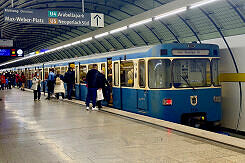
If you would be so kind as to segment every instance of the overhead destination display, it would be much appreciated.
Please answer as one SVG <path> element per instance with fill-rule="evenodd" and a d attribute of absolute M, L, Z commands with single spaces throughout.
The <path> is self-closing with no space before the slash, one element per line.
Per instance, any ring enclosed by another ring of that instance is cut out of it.
<path fill-rule="evenodd" d="M 42 24 L 61 25 L 82 26 L 105 27 L 104 26 L 104 16 L 103 14 L 95 13 L 88 13 L 76 12 L 64 11 L 40 9 L 25 9 L 11 8 L 7 8 L 5 9 L 4 10 L 4 21 L 6 22 L 19 23 Z"/>
<path fill-rule="evenodd" d="M 11 49 L 13 48 L 7 49 L 8 48 L 4 49 L 6 48 L 1 48 L 0 51 L 0 57 L 23 57 L 24 55 L 23 50 L 19 49 Z"/>

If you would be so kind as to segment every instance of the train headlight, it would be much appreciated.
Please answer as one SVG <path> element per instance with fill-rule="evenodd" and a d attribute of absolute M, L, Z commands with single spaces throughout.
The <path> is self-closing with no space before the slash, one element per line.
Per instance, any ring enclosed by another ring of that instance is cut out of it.
<path fill-rule="evenodd" d="M 221 96 L 214 96 L 213 99 L 214 102 L 220 103 L 221 101 Z"/>
<path fill-rule="evenodd" d="M 172 104 L 172 99 L 163 99 L 163 105 L 166 106 L 171 106 Z"/>

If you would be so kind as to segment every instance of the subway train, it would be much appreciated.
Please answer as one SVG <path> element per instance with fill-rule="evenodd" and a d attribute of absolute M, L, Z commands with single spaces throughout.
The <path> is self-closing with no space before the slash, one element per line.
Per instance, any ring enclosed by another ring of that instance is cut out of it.
<path fill-rule="evenodd" d="M 42 81 L 42 91 L 47 91 L 47 86 L 46 81 L 50 67 L 64 75 L 69 66 L 73 65 L 75 72 L 75 82 L 74 99 L 85 101 L 87 92 L 86 81 L 85 81 L 87 72 L 92 68 L 93 64 L 97 64 L 99 71 L 104 70 L 107 79 L 111 86 L 109 90 L 110 100 L 104 104 L 113 108 L 135 113 L 152 117 L 168 121 L 197 127 L 209 125 L 214 126 L 220 125 L 221 117 L 221 88 L 219 80 L 218 65 L 220 57 L 219 50 L 219 46 L 214 44 L 199 44 L 195 43 L 172 43 L 149 46 L 139 47 L 123 50 L 109 52 L 101 54 L 97 54 L 66 60 L 57 61 L 20 67 L 11 68 L 11 70 L 19 72 L 24 72 L 27 78 L 26 87 L 31 88 L 32 82 L 32 77 L 35 72 L 38 72 Z"/>

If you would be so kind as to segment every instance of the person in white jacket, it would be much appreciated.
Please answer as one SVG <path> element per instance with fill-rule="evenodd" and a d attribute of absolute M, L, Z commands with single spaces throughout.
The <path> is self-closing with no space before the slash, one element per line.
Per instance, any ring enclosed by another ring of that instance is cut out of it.
<path fill-rule="evenodd" d="M 64 85 L 64 81 L 63 83 L 64 78 L 63 75 L 61 75 L 59 70 L 58 70 L 56 75 L 55 78 L 55 83 L 54 92 L 56 96 L 57 99 L 59 99 L 59 95 L 60 93 L 63 99 L 64 99 L 65 90 Z"/>
<path fill-rule="evenodd" d="M 31 89 L 33 90 L 34 94 L 34 101 L 39 100 L 40 102 L 41 92 L 41 82 L 39 78 L 39 75 L 36 71 L 35 74 L 32 80 L 32 85 Z"/>

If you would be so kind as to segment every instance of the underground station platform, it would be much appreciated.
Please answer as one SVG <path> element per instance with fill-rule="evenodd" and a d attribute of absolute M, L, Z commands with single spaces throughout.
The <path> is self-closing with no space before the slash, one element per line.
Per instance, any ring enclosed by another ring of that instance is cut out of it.
<path fill-rule="evenodd" d="M 122 113 L 110 112 L 110 108 L 105 108 L 99 111 L 87 111 L 85 106 L 74 100 L 70 101 L 53 99 L 49 100 L 45 100 L 45 96 L 42 96 L 40 101 L 33 101 L 33 93 L 30 91 L 22 91 L 18 89 L 0 91 L 0 94 L 0 123 L 0 163 L 15 162 L 82 162 L 86 163 L 129 162 L 161 163 L 196 162 L 200 163 L 213 162 L 222 162 L 226 163 L 235 162 L 245 162 L 244 148 L 241 146 L 232 145 L 208 138 L 202 138 L 199 136 L 195 136 L 195 130 L 200 130 L 194 128 L 185 126 L 187 131 L 179 131 L 166 127 L 161 126 L 161 124 L 154 124 L 154 117 L 151 124 L 143 119 L 137 120 L 137 117 L 126 115 Z M 238 138 L 232 138 L 228 141 L 236 142 Z M 210 132 L 206 131 L 203 135 L 209 136 Z M 176 124 L 172 123 L 172 128 L 176 128 Z M 219 133 L 214 136 L 224 136 Z M 194 132 L 189 134 L 187 132 Z"/>

